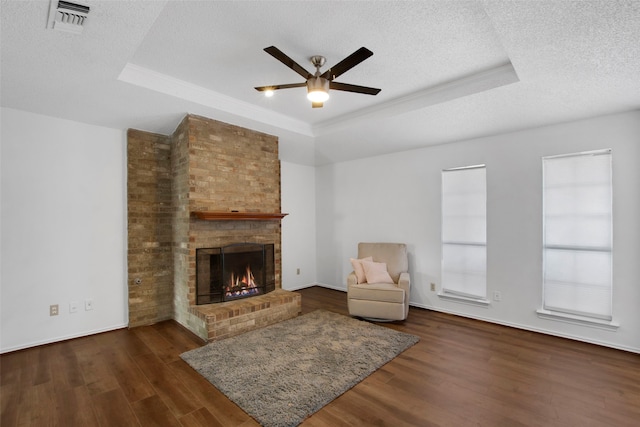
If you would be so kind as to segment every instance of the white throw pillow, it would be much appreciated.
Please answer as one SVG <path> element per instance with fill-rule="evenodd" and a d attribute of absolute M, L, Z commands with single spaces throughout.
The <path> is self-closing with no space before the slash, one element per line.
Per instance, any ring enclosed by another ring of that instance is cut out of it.
<path fill-rule="evenodd" d="M 370 283 L 387 283 L 394 284 L 394 282 L 390 276 L 387 270 L 387 264 L 383 262 L 379 263 L 370 261 L 363 261 L 362 263 L 364 270 L 367 282 Z"/>

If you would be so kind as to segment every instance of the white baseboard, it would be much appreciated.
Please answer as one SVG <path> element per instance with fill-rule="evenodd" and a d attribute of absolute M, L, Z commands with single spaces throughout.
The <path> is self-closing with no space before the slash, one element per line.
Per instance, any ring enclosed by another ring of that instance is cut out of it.
<path fill-rule="evenodd" d="M 448 310 L 410 302 L 410 306 L 435 311 L 441 312 L 458 316 L 500 325 L 533 332 L 554 336 L 597 345 L 635 353 L 640 353 L 640 348 L 638 348 L 623 346 L 600 340 L 588 339 L 581 337 L 549 330 L 542 328 L 538 328 L 510 322 L 498 321 L 496 319 L 481 317 L 483 316 L 471 316 L 466 313 L 463 313 L 452 310 Z"/>
<path fill-rule="evenodd" d="M 309 288 L 315 286 L 314 282 L 310 284 L 307 284 L 299 285 L 291 287 L 284 287 L 281 289 L 289 291 L 294 291 Z"/>
<path fill-rule="evenodd" d="M 320 283 L 316 283 L 312 286 L 317 286 L 326 288 L 330 289 L 335 290 L 346 292 L 347 291 L 346 287 L 341 287 L 333 285 L 326 284 Z"/>
<path fill-rule="evenodd" d="M 93 330 L 89 331 L 85 331 L 77 334 L 73 334 L 54 338 L 49 338 L 45 340 L 32 342 L 23 344 L 16 346 L 0 349 L 0 354 L 2 354 L 25 349 L 42 345 L 50 344 L 67 340 L 84 337 L 110 331 L 126 328 L 128 327 L 128 324 L 121 324 Z"/>

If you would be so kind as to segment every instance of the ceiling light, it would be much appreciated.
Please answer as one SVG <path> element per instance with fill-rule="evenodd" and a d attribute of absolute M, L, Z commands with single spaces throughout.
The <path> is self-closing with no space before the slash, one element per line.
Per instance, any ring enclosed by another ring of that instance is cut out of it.
<path fill-rule="evenodd" d="M 329 89 L 373 95 L 379 93 L 381 89 L 342 83 L 334 82 L 335 78 L 354 67 L 374 54 L 365 47 L 362 47 L 338 63 L 334 68 L 330 68 L 324 72 L 320 70 L 326 62 L 325 56 L 315 55 L 310 58 L 311 62 L 316 68 L 315 74 L 313 75 L 307 71 L 284 53 L 274 46 L 263 49 L 268 53 L 305 79 L 305 83 L 295 83 L 255 87 L 256 91 L 267 92 L 281 89 L 296 88 L 307 86 L 308 92 L 307 98 L 312 102 L 312 108 L 322 108 L 325 101 L 329 100 Z"/>
<path fill-rule="evenodd" d="M 308 78 L 307 83 L 308 94 L 307 98 L 311 101 L 315 103 L 320 103 L 324 102 L 329 99 L 329 80 L 318 76 Z"/>
<path fill-rule="evenodd" d="M 274 94 L 274 90 L 270 89 L 268 89 L 264 91 L 265 96 L 268 97 L 272 97 Z"/>

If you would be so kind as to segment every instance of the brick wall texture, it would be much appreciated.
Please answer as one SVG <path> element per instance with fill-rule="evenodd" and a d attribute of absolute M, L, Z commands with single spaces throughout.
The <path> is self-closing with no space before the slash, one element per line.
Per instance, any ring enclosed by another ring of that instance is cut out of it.
<path fill-rule="evenodd" d="M 129 325 L 136 326 L 173 318 L 173 298 L 172 229 L 173 213 L 171 194 L 172 181 L 171 174 L 171 151 L 170 138 L 166 136 L 133 130 L 129 130 L 127 151 L 128 241 Z"/>
<path fill-rule="evenodd" d="M 218 247 L 239 242 L 275 243 L 276 288 L 281 288 L 281 230 L 279 221 L 206 221 L 193 218 L 190 212 L 201 211 L 280 212 L 280 167 L 277 137 L 194 115 L 187 115 L 171 136 L 165 136 L 132 130 L 128 134 L 129 275 L 129 314 L 130 326 L 154 323 L 169 318 L 173 318 L 206 340 L 207 335 L 206 324 L 189 309 L 195 302 L 195 248 Z M 135 279 L 141 277 L 143 282 L 137 286 Z"/>

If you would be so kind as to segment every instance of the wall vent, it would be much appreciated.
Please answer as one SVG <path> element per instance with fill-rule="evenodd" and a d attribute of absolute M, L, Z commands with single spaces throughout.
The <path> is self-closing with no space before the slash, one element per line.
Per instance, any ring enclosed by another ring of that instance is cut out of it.
<path fill-rule="evenodd" d="M 60 0 L 51 0 L 48 23 L 47 28 L 62 31 L 74 33 L 78 34 L 82 32 L 90 9 L 87 5 L 76 2 L 72 2 Z"/>

